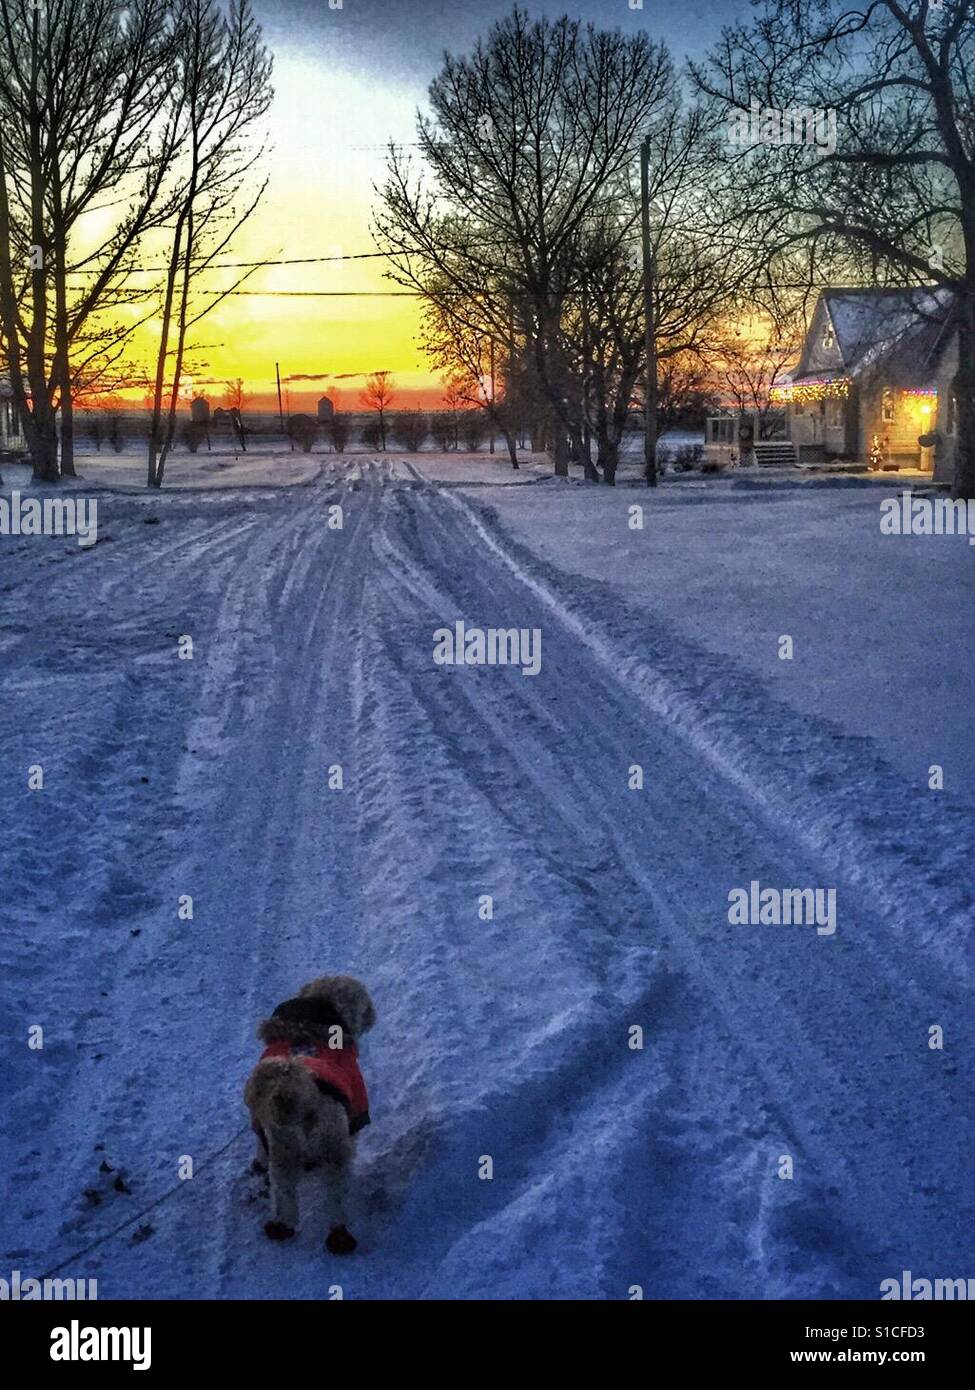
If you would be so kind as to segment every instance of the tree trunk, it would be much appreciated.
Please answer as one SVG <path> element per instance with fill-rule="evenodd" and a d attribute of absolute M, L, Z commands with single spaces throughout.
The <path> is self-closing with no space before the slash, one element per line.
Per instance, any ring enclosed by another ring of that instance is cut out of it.
<path fill-rule="evenodd" d="M 31 256 L 31 318 L 26 355 L 27 374 L 31 396 L 31 408 L 36 426 L 35 443 L 31 448 L 34 477 L 41 481 L 57 481 L 59 477 L 55 418 L 50 396 L 45 357 L 48 327 L 47 274 L 44 217 L 46 191 L 42 150 L 42 130 L 40 117 L 36 109 L 31 109 L 29 121 Z M 33 16 L 33 37 L 31 57 L 31 94 L 37 91 L 39 62 L 37 42 L 39 15 L 36 9 Z"/>
<path fill-rule="evenodd" d="M 581 463 L 586 481 L 599 483 L 600 479 L 599 474 L 592 460 L 592 430 L 586 414 L 586 408 L 584 400 L 581 407 L 582 411 L 580 429 L 576 443 L 579 462 Z"/>
<path fill-rule="evenodd" d="M 69 343 L 66 274 L 66 248 L 63 236 L 58 236 L 55 247 L 55 352 L 54 377 L 58 392 L 61 421 L 60 446 L 60 470 L 62 476 L 76 476 L 73 453 L 74 439 L 72 384 Z M 60 187 L 55 183 L 55 221 L 58 226 L 61 222 Z"/>
<path fill-rule="evenodd" d="M 642 277 L 645 341 L 644 475 L 648 486 L 656 487 L 658 483 L 656 419 L 658 392 L 656 344 L 653 300 L 655 269 L 650 233 L 649 196 L 649 161 L 650 137 L 646 136 L 641 144 L 641 220 L 642 242 Z"/>
<path fill-rule="evenodd" d="M 40 455 L 43 447 L 38 434 L 36 423 L 29 404 L 23 371 L 16 296 L 10 252 L 11 233 L 6 183 L 6 160 L 0 131 L 0 318 L 2 322 L 5 353 L 15 404 L 31 457 L 36 460 Z"/>
<path fill-rule="evenodd" d="M 539 311 L 539 319 L 542 329 L 536 336 L 533 344 L 535 373 L 546 405 L 547 427 L 546 431 L 551 445 L 556 476 L 567 477 L 569 461 L 569 422 L 566 409 L 568 398 L 568 376 L 558 340 L 559 320 L 557 312 L 543 298 Z"/>
<path fill-rule="evenodd" d="M 34 423 L 33 438 L 28 434 L 28 444 L 31 452 L 34 478 L 40 481 L 57 482 L 59 478 L 56 420 L 50 397 L 44 350 L 47 324 L 47 307 L 45 273 L 44 268 L 32 271 L 34 308 L 27 350 L 27 375 L 30 388 L 31 405 L 30 410 Z M 43 233 L 35 228 L 35 236 Z"/>
<path fill-rule="evenodd" d="M 581 463 L 586 481 L 600 483 L 600 475 L 592 460 L 591 449 L 591 440 L 589 430 L 587 426 L 583 431 L 582 437 L 578 445 L 578 456 Z"/>
<path fill-rule="evenodd" d="M 954 385 L 957 416 L 957 437 L 954 470 L 953 497 L 961 499 L 975 499 L 975 290 L 959 294 L 959 322 L 958 367 Z"/>
<path fill-rule="evenodd" d="M 167 273 L 164 301 L 162 306 L 160 342 L 157 357 L 153 397 L 153 404 L 148 445 L 147 487 L 162 488 L 162 471 L 159 466 L 159 455 L 163 442 L 162 428 L 163 398 L 169 339 L 176 279 L 179 267 L 186 216 L 185 204 L 180 212 L 175 226 Z"/>
<path fill-rule="evenodd" d="M 615 486 L 615 482 L 619 459 L 619 444 L 607 437 L 599 440 L 598 464 L 601 470 L 603 481 L 610 486 Z"/>
<path fill-rule="evenodd" d="M 513 469 L 517 470 L 519 466 L 517 458 L 515 437 L 507 421 L 508 417 L 503 409 L 499 409 L 493 400 L 485 400 L 485 409 L 491 423 L 493 432 L 500 432 L 504 438 Z"/>
<path fill-rule="evenodd" d="M 555 475 L 561 477 L 569 477 L 569 449 L 568 440 L 564 431 L 557 423 L 555 429 L 553 454 Z"/>

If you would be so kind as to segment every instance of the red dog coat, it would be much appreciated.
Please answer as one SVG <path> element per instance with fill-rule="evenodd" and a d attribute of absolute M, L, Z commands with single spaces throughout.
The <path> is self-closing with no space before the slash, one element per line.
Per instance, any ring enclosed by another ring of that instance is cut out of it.
<path fill-rule="evenodd" d="M 295 1057 L 303 1062 L 312 1073 L 320 1090 L 343 1104 L 348 1116 L 350 1134 L 354 1134 L 370 1122 L 367 1091 L 358 1063 L 358 1049 L 354 1043 L 348 1042 L 341 1048 L 331 1048 L 326 1044 L 290 1043 L 284 1039 L 269 1044 L 260 1059 L 288 1060 Z"/>

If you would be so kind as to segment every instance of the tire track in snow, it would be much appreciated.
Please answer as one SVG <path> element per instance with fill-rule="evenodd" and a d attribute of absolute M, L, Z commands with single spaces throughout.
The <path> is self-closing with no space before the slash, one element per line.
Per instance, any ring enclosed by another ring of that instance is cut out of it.
<path fill-rule="evenodd" d="M 177 1153 L 203 1154 L 211 1146 L 209 1103 L 234 1127 L 244 1122 L 239 1078 L 227 1066 L 228 1055 L 254 1055 L 253 1030 L 269 999 L 256 996 L 276 987 L 263 976 L 290 950 L 301 956 L 302 979 L 310 957 L 320 962 L 327 949 L 312 940 L 321 909 L 295 914 L 295 925 L 275 934 L 265 919 L 281 919 L 273 898 L 282 886 L 271 862 L 275 853 L 287 853 L 299 886 L 309 871 L 288 835 L 295 807 L 286 795 L 270 803 L 277 821 L 262 824 L 260 774 L 285 774 L 292 793 L 303 771 L 308 781 L 315 750 L 299 751 L 287 769 L 275 769 L 285 740 L 312 737 L 324 687 L 313 647 L 322 630 L 324 607 L 336 599 L 329 568 L 347 551 L 323 530 L 324 504 L 322 510 L 274 506 L 236 530 L 237 545 L 207 558 L 189 627 L 197 636 L 196 666 L 187 663 L 182 672 L 192 694 L 184 715 L 182 772 L 175 778 L 174 801 L 159 825 L 168 846 L 160 854 L 159 908 L 148 916 L 143 937 L 111 983 L 110 1002 L 102 1007 L 109 1033 L 132 1049 L 132 1068 L 98 1096 L 94 1109 L 86 1087 L 79 1096 L 78 1128 L 113 1139 L 131 1172 L 139 1172 L 139 1191 L 172 1180 Z M 279 565 L 303 568 L 313 603 L 295 605 L 285 593 L 287 576 L 277 573 Z M 211 1096 L 202 1110 L 194 1101 L 184 1117 L 172 1115 L 172 1086 L 193 1077 L 193 1096 Z M 174 1291 L 203 1277 L 212 1291 L 216 1275 L 205 1275 L 188 1254 L 182 1271 L 177 1258 L 169 1275 Z M 192 824 L 200 863 L 175 868 L 166 858 L 185 844 L 186 821 Z M 62 1235 L 69 1240 L 119 1218 L 117 1209 L 69 1223 Z M 241 947 L 250 963 L 251 984 L 244 998 L 224 999 L 230 979 L 239 985 Z M 176 1221 L 184 1236 L 202 1196 L 190 1183 Z M 193 890 L 197 899 L 193 923 L 175 923 L 176 895 Z M 240 880 L 217 903 L 204 885 L 219 880 L 226 863 Z M 199 1183 L 220 1198 L 234 1157 Z M 91 1159 L 80 1153 L 77 1176 L 65 1184 L 79 1191 Z M 209 1027 L 204 1054 L 186 1050 L 186 1039 L 199 1037 Z M 307 841 L 314 838 L 315 816 L 308 809 L 301 822 Z M 283 681 L 273 666 L 278 656 L 299 679 Z M 71 1129 L 72 1097 L 69 1093 L 60 1121 Z M 261 635 L 277 633 L 278 641 L 262 654 Z M 284 961 L 279 968 L 293 988 L 292 965 Z M 261 711 L 261 698 L 272 695 L 278 704 Z M 241 750 L 243 731 L 251 731 L 251 749 Z M 309 574 L 319 556 L 327 563 L 316 575 Z M 153 1263 L 151 1242 L 142 1248 L 147 1264 Z M 305 542 L 294 551 L 289 543 L 298 532 Z M 328 856 L 318 852 L 316 870 L 320 874 Z M 193 1139 L 175 1140 L 183 1124 Z M 252 763 L 241 762 L 241 752 L 255 752 Z M 111 1272 L 113 1251 L 102 1255 Z"/>
<path fill-rule="evenodd" d="M 420 708 L 432 708 L 433 712 L 425 722 L 428 727 L 443 730 L 450 727 L 450 701 L 460 699 L 465 708 L 459 722 L 464 729 L 479 723 L 487 726 L 488 737 L 451 754 L 452 774 L 470 787 L 461 802 L 479 795 L 491 795 L 493 758 L 489 750 L 511 752 L 509 730 L 514 727 L 520 730 L 527 726 L 518 696 L 508 696 L 510 706 L 494 715 L 488 702 L 475 700 L 465 692 L 472 690 L 484 691 L 495 688 L 483 684 L 484 679 L 491 681 L 496 677 L 480 673 L 481 684 L 450 679 L 448 693 L 444 694 L 438 710 L 429 698 L 434 688 L 447 691 L 446 685 L 436 686 L 437 676 L 429 666 L 414 683 L 413 698 Z M 580 1085 L 580 1072 L 584 1073 L 589 1027 L 577 1024 L 574 1033 L 568 1031 L 563 1040 L 565 1055 L 556 1062 L 549 1058 L 540 1091 L 533 1079 L 520 1085 L 520 1090 L 536 1092 L 531 1101 L 522 1100 L 531 1109 L 544 1104 L 546 1088 L 569 1087 L 578 1092 L 579 1115 L 593 1115 L 593 1129 L 598 1129 L 607 1091 L 604 1068 L 586 1076 L 586 1085 Z M 492 807 L 495 823 L 513 815 L 520 823 L 516 828 L 522 835 L 529 835 L 534 822 L 537 851 L 539 835 L 544 840 L 559 823 L 564 809 L 563 803 L 552 803 L 550 784 L 546 789 L 544 781 L 525 788 L 530 794 L 519 801 L 511 801 L 511 787 L 494 799 Z M 380 557 L 390 559 L 395 556 L 395 569 L 391 569 L 388 584 L 391 594 L 408 592 L 413 603 L 418 597 L 437 598 L 435 577 L 446 574 L 457 575 L 456 554 L 446 555 L 439 549 L 429 558 L 427 577 L 419 576 L 404 549 L 386 544 L 380 550 Z M 639 995 L 618 1009 L 619 1046 L 615 1049 L 613 1070 L 626 1066 L 628 1055 L 623 1045 L 625 1022 L 642 1018 L 642 999 Z M 599 961 L 601 973 L 612 972 L 615 964 L 620 970 L 618 932 L 609 937 L 605 932 L 594 943 L 592 953 Z M 486 1096 L 477 1097 L 479 1104 L 489 1108 L 488 1120 L 492 1117 L 504 1127 L 502 1116 L 505 1106 L 510 1107 L 511 1097 L 489 1090 Z M 438 1192 L 453 1191 L 457 1187 L 456 1177 L 444 1172 L 440 1164 L 435 1177 Z M 581 831 L 587 813 L 591 817 L 591 809 L 582 786 L 576 786 L 572 794 L 580 799 L 572 804 L 585 807 L 583 818 L 570 828 Z M 658 986 L 654 965 L 645 959 L 647 952 L 644 946 L 643 979 L 649 976 L 653 981 L 646 993 L 653 994 Z M 528 1178 L 529 1189 L 546 1166 L 547 1149 L 535 1154 L 534 1176 Z M 562 877 L 551 886 L 565 898 L 576 890 L 569 877 Z M 448 620 L 451 615 L 441 610 L 431 612 L 424 637 L 428 637 L 437 623 Z M 530 772 L 540 753 L 538 747 L 532 747 L 528 758 L 519 760 L 519 768 Z M 612 1013 L 597 1012 L 597 1030 L 605 1032 L 611 1025 Z M 397 610 L 393 622 L 405 625 L 410 615 L 410 604 L 404 602 L 401 612 Z M 425 538 L 438 532 L 438 518 L 426 517 Z M 535 690 L 535 681 L 524 682 L 516 676 L 515 692 Z M 571 954 L 577 949 L 575 937 L 569 934 L 560 946 Z M 471 595 L 465 595 L 466 604 L 456 611 L 478 614 L 476 602 L 471 606 Z M 413 515 L 407 524 L 411 539 L 417 535 L 421 525 Z M 593 1266 L 593 1251 L 583 1246 L 586 1269 L 591 1273 Z M 609 901 L 617 902 L 612 887 L 600 883 L 605 901 L 609 887 Z M 573 782 L 572 768 L 564 770 L 563 789 Z M 576 924 L 577 935 L 584 938 L 589 924 L 581 921 Z M 626 764 L 617 752 L 613 760 L 617 767 L 624 768 Z M 637 965 L 630 963 L 627 974 L 637 975 Z M 390 642 L 390 660 L 395 661 L 396 647 Z M 584 1156 L 586 1137 L 583 1127 L 580 1141 Z M 383 676 L 384 683 L 389 685 L 390 673 L 388 669 Z M 557 1135 L 553 1140 L 557 1151 L 561 1146 Z M 492 1125 L 482 1122 L 482 1129 L 490 1130 Z M 594 1206 L 590 1195 L 589 1211 L 592 1215 Z M 541 800 L 532 800 L 532 792 L 540 796 Z M 400 849 L 397 857 L 408 858 Z M 633 894 L 633 881 L 631 877 L 629 891 Z M 514 621 L 509 609 L 507 621 Z M 451 1127 L 455 1127 L 457 1119 L 454 1115 Z M 681 1291 L 686 1297 L 689 1291 L 685 1288 Z M 585 692 L 591 693 L 584 680 Z M 621 1088 L 625 1099 L 626 1086 Z"/>
<path fill-rule="evenodd" d="M 903 1049 L 920 1004 L 939 1005 L 934 971 L 905 975 L 905 948 L 884 959 L 862 882 L 852 884 L 849 939 L 738 937 L 730 945 L 721 883 L 823 881 L 815 844 L 800 846 L 686 731 L 686 719 L 646 693 L 631 653 L 621 657 L 551 570 L 508 541 L 482 511 L 433 486 L 400 483 L 387 460 L 364 460 L 298 495 L 252 501 L 255 525 L 223 527 L 209 566 L 205 537 L 174 550 L 161 597 L 181 600 L 192 564 L 210 674 L 180 713 L 183 742 L 215 756 L 184 761 L 173 829 L 156 850 L 165 900 L 186 876 L 203 887 L 191 936 L 160 912 L 124 965 L 103 1011 L 132 1050 L 131 1067 L 100 1095 L 96 1121 L 141 1157 L 143 1182 L 171 1174 L 172 1146 L 213 1150 L 243 1114 L 239 1089 L 256 1053 L 252 1030 L 264 1006 L 313 970 L 355 966 L 376 990 L 381 1019 L 366 1052 L 376 1119 L 361 1152 L 367 1212 L 361 1261 L 341 1266 L 348 1295 L 624 1296 L 631 1281 L 653 1296 L 875 1293 L 864 1269 L 951 1268 L 965 1257 L 967 1178 L 963 1088 Z M 320 1297 L 333 1273 L 312 1223 L 287 1250 L 267 1247 L 242 1169 L 250 1149 L 233 1152 L 178 1197 L 137 1255 L 103 1251 L 106 1292 Z M 459 616 L 488 625 L 543 626 L 544 674 L 433 668 L 432 629 Z M 473 896 L 501 865 L 513 891 L 494 925 L 474 920 Z M 338 538 L 323 533 L 324 509 L 337 490 L 351 518 Z M 331 760 L 354 769 L 345 795 L 318 793 Z M 75 1132 L 92 1133 L 88 1089 L 68 1100 Z M 477 1183 L 473 1163 L 492 1144 L 500 1157 L 495 1183 Z M 628 1022 L 646 1023 L 645 1053 L 629 1055 L 621 1036 Z M 799 1159 L 797 1183 L 779 1183 L 771 1165 L 786 1150 Z M 650 769 L 644 794 L 624 790 L 631 760 Z"/>
<path fill-rule="evenodd" d="M 781 1108 L 783 1095 L 791 1095 L 792 1120 L 776 1126 L 782 1132 L 804 1132 L 803 1150 L 809 1154 L 819 1173 L 822 1184 L 842 1186 L 851 1182 L 848 1165 L 844 1163 L 844 1147 L 841 1138 L 829 1124 L 830 1100 L 840 1114 L 844 1104 L 861 1120 L 864 1100 L 862 1096 L 849 1097 L 848 1089 L 855 1075 L 868 1072 L 869 1068 L 849 1055 L 850 1049 L 830 1047 L 830 1040 L 816 1041 L 816 1006 L 801 1008 L 802 1001 L 796 998 L 795 974 L 801 969 L 808 976 L 812 963 L 816 964 L 817 988 L 812 992 L 814 1001 L 828 999 L 831 993 L 849 987 L 833 976 L 831 966 L 823 963 L 826 958 L 811 956 L 807 950 L 801 965 L 777 966 L 781 1011 L 774 1014 L 777 1030 L 785 1035 L 776 1039 L 778 1048 L 791 1047 L 791 1058 L 773 1061 L 762 1055 L 762 1046 L 751 1045 L 753 1060 L 760 1073 L 764 1073 L 767 1089 L 774 1099 L 778 1093 L 777 1107 Z M 686 910 L 680 902 L 667 901 L 675 894 L 661 893 L 659 884 L 669 876 L 666 862 L 659 873 L 652 875 L 636 873 L 643 889 L 665 920 L 669 920 L 668 933 L 672 944 L 683 943 L 684 967 L 692 977 L 708 982 L 712 999 L 727 999 L 727 985 L 716 975 L 704 952 L 691 950 L 688 943 L 693 943 L 694 936 L 693 923 L 688 923 Z M 912 1184 L 918 1178 L 906 1171 L 902 1173 L 902 1155 L 898 1150 L 898 1141 L 910 1135 L 915 1151 L 926 1130 L 924 1123 L 924 1103 L 911 1102 L 906 1096 L 908 1113 L 904 1116 L 887 1145 L 886 1163 L 890 1166 L 884 1169 L 890 1191 L 887 1195 L 889 1212 L 909 1209 L 914 1195 Z M 875 1024 L 875 1034 L 871 1041 L 874 1051 L 894 1063 L 891 1073 L 899 1082 L 905 1079 L 898 1066 L 903 1067 L 903 1062 L 898 1063 L 897 1052 L 903 1048 L 905 1020 L 902 1012 L 894 1022 L 888 1018 L 891 1002 L 889 981 L 868 979 L 863 982 L 865 991 L 873 994 L 880 1008 L 880 1021 Z M 483 568 L 483 556 L 464 566 L 457 563 L 470 539 L 465 536 L 462 541 L 456 536 L 453 544 L 430 560 L 426 582 L 413 579 L 411 593 L 414 603 L 426 592 L 436 591 L 436 586 L 448 574 L 455 587 L 458 575 L 466 570 L 473 573 Z M 716 832 L 734 844 L 736 826 L 746 825 L 750 836 L 754 837 L 750 845 L 747 836 L 740 848 L 746 851 L 754 865 L 762 853 L 755 846 L 774 839 L 761 821 L 756 822 L 747 803 L 741 808 L 736 807 L 736 813 L 728 827 L 723 826 Z M 813 1118 L 803 1123 L 802 1106 L 797 1117 L 795 1100 L 797 1085 L 800 1091 L 812 1081 L 815 1076 L 824 1093 L 824 1103 L 811 1107 Z M 462 602 L 451 611 L 441 611 L 431 614 L 432 625 L 448 622 L 459 613 L 466 614 L 471 619 L 477 619 L 483 612 L 485 594 L 480 594 L 481 604 L 472 604 L 469 592 Z M 790 841 L 777 846 L 777 851 L 786 867 L 793 874 L 781 881 L 790 882 L 807 881 L 807 877 L 795 877 L 796 870 L 808 868 L 806 854 L 797 854 Z M 922 1094 L 930 1098 L 933 1084 L 936 1090 L 938 1078 L 930 1076 L 923 1065 L 907 1066 Z M 680 862 L 679 856 L 687 857 L 688 845 L 678 840 L 671 845 L 671 864 Z M 640 865 L 639 849 L 624 839 L 623 850 L 632 865 Z M 951 1119 L 950 1101 L 946 1107 L 944 1096 L 937 1096 L 942 1124 L 952 1131 L 946 1123 Z M 498 614 L 496 601 L 492 610 L 499 625 L 513 625 L 516 616 L 509 610 L 504 614 Z M 428 517 L 424 536 L 436 529 L 438 521 L 445 526 L 442 511 Z M 861 1194 L 870 1197 L 869 1189 L 875 1184 L 875 1173 L 861 1174 L 858 1182 L 867 1189 Z M 611 796 L 607 792 L 592 806 L 593 814 L 598 817 L 603 807 L 613 804 Z M 736 874 L 734 863 L 728 865 L 728 883 L 741 882 L 741 863 Z M 585 715 L 585 701 L 575 717 L 566 719 L 570 727 L 580 727 L 579 722 Z M 511 723 L 521 729 L 525 724 L 510 708 L 503 712 Z M 944 1234 L 945 1217 L 931 1209 L 933 1230 L 940 1225 Z M 756 1004 L 760 1009 L 764 1002 L 768 1014 L 768 1000 L 762 998 L 764 984 L 756 979 L 758 990 Z M 665 801 L 659 805 L 660 826 L 667 826 L 668 805 Z M 576 690 L 571 676 L 578 678 L 578 669 L 567 675 L 566 688 L 573 696 Z M 626 749 L 616 749 L 616 766 L 626 766 Z M 495 599 L 500 587 L 497 576 L 491 577 L 491 598 Z M 856 1201 L 845 1203 L 849 1220 L 855 1220 Z M 421 533 L 415 519 L 407 531 L 411 540 Z M 535 682 L 524 682 L 515 686 L 515 690 L 535 690 Z M 694 766 L 693 777 L 709 781 L 701 767 Z M 700 824 L 708 826 L 707 808 L 703 806 Z M 814 1225 L 814 1218 L 807 1212 L 801 1218 L 808 1225 Z M 942 1165 L 942 1172 L 948 1174 L 952 1171 L 952 1160 Z M 425 685 L 419 681 L 416 688 L 432 689 L 432 683 L 427 679 Z M 730 1016 L 733 1023 L 737 1013 L 740 1022 L 741 1010 L 730 1009 Z M 775 875 L 763 873 L 765 881 L 779 881 Z M 484 714 L 483 709 L 468 711 L 468 717 Z M 778 1227 L 786 1227 L 785 1234 L 788 1239 L 788 1223 L 779 1219 Z M 709 820 L 712 833 L 716 830 L 713 815 Z M 440 713 L 445 720 L 449 717 L 449 710 L 443 709 Z M 864 962 L 860 956 L 856 969 L 862 970 Z M 932 1208 L 931 1194 L 929 1190 L 926 1206 Z M 885 1112 L 881 1104 L 877 1120 Z M 833 1054 L 821 1059 L 820 1052 Z M 452 690 L 458 690 L 457 682 L 452 682 Z M 746 1030 L 744 1045 L 748 1046 L 748 1034 Z M 631 694 L 627 689 L 625 698 L 632 699 Z M 665 722 L 665 732 L 673 736 Z M 874 1159 L 882 1158 L 882 1154 L 874 1153 Z M 814 949 L 826 943 L 813 943 Z M 913 1156 L 916 1163 L 920 1155 L 915 1152 Z M 877 1239 L 865 1234 L 864 1239 Z M 888 1106 L 887 1121 L 891 1118 Z M 709 779 L 714 783 L 713 772 Z"/>

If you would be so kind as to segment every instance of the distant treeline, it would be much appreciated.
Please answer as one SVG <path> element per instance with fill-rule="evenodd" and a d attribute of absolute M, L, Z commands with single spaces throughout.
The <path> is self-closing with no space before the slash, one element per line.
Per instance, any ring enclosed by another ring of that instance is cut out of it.
<path fill-rule="evenodd" d="M 314 448 L 343 452 L 352 449 L 376 452 L 390 449 L 411 452 L 423 449 L 476 452 L 489 445 L 492 425 L 487 410 L 471 407 L 454 411 L 427 412 L 418 410 L 392 412 L 385 420 L 385 440 L 378 417 L 372 412 L 336 412 L 329 421 L 320 421 L 307 414 L 293 414 L 285 418 L 283 432 L 277 412 L 242 412 L 241 420 L 244 447 L 287 439 L 294 449 L 309 453 Z M 144 409 L 98 408 L 82 411 L 79 434 L 88 449 L 122 452 L 127 445 L 146 442 L 152 428 L 151 413 Z M 180 413 L 175 446 L 193 453 L 215 448 L 223 452 L 228 443 L 236 449 L 242 444 L 229 412 L 212 416 L 208 422 L 194 421 L 188 411 Z M 528 428 L 518 431 L 518 447 L 528 449 L 532 446 Z"/>

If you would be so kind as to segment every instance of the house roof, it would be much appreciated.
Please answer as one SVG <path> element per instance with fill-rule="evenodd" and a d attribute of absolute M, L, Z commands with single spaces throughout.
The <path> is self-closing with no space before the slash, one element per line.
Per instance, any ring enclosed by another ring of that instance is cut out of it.
<path fill-rule="evenodd" d="M 952 327 L 956 295 L 944 287 L 885 289 L 840 288 L 823 291 L 817 304 L 795 380 L 821 379 L 823 370 L 809 371 L 809 359 L 813 354 L 812 335 L 822 321 L 821 310 L 828 315 L 834 331 L 840 371 L 852 378 L 879 372 L 892 384 L 926 385 Z"/>

